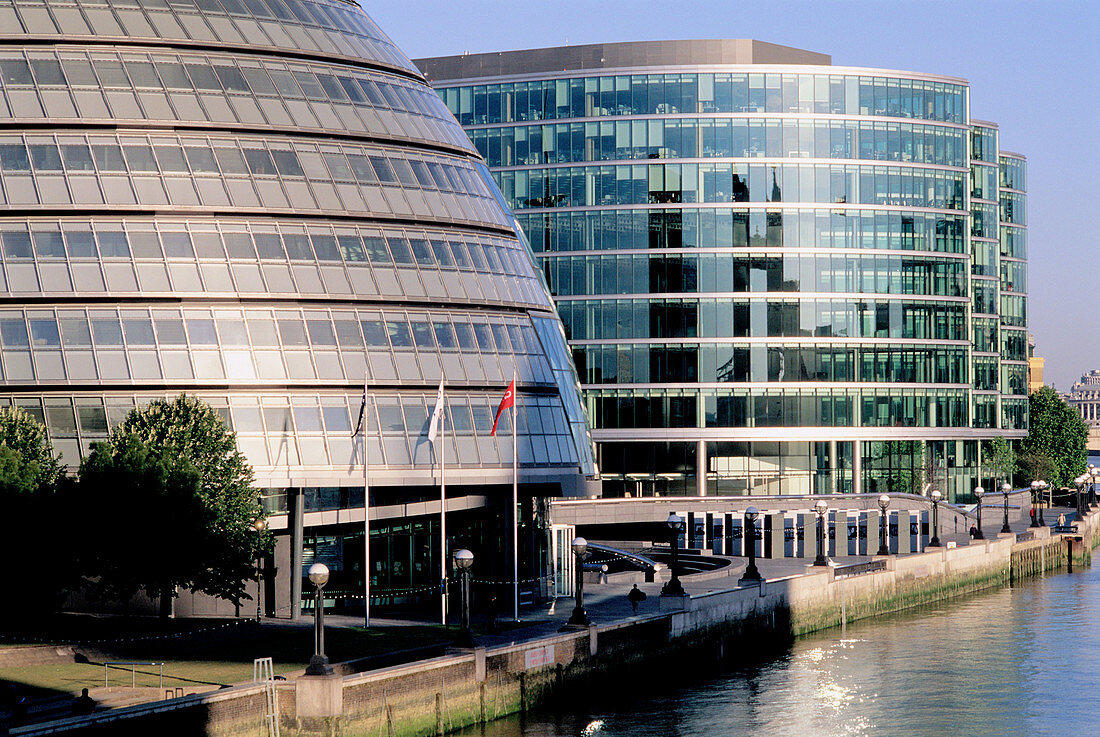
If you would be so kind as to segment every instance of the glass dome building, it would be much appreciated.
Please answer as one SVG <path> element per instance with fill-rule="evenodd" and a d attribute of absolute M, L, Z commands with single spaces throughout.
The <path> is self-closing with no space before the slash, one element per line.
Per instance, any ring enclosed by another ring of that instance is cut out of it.
<path fill-rule="evenodd" d="M 1016 154 L 999 153 L 995 126 L 971 120 L 968 83 L 955 77 L 886 70 L 834 67 L 827 55 L 750 40 L 608 43 L 415 60 L 482 153 L 534 246 L 563 320 L 592 421 L 605 495 L 781 494 L 942 490 L 949 500 L 969 501 L 974 485 L 991 483 L 981 461 L 983 440 L 1026 435 L 1026 340 L 1024 161 Z"/>
<path fill-rule="evenodd" d="M 512 478 L 512 444 L 507 416 L 498 438 L 489 438 L 493 412 L 514 372 L 518 377 L 518 450 L 524 510 L 536 509 L 535 496 L 582 493 L 593 470 L 591 441 L 559 320 L 523 236 L 467 136 L 417 70 L 357 5 L 336 0 L 9 0 L 0 4 L 0 298 L 0 402 L 23 407 L 45 423 L 52 443 L 71 466 L 136 404 L 186 391 L 221 411 L 254 468 L 280 542 L 265 602 L 269 612 L 295 612 L 300 567 L 318 559 L 333 569 L 332 590 L 363 601 L 363 466 L 355 429 L 367 383 L 372 493 L 372 586 L 381 604 L 438 581 L 439 475 L 425 432 L 440 379 L 446 386 L 445 458 L 453 535 L 483 535 L 508 514 Z M 533 532 L 525 556 L 541 555 Z"/>

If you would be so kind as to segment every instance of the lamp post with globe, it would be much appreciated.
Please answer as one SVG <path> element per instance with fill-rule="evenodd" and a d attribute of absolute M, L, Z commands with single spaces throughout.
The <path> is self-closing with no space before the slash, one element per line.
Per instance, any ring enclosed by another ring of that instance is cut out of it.
<path fill-rule="evenodd" d="M 671 554 L 670 559 L 670 579 L 661 590 L 661 596 L 686 596 L 685 592 L 679 579 L 678 552 L 679 533 L 683 528 L 683 519 L 675 513 L 670 513 L 666 523 L 670 531 Z"/>
<path fill-rule="evenodd" d="M 982 528 L 981 515 L 982 501 L 985 491 L 983 487 L 979 486 L 974 489 L 974 495 L 977 501 L 976 510 L 976 532 L 973 539 L 980 540 L 985 540 Z"/>
<path fill-rule="evenodd" d="M 878 499 L 878 505 L 881 511 L 879 529 L 880 537 L 880 543 L 877 555 L 890 555 L 888 543 L 888 515 L 887 511 L 890 503 L 890 497 L 886 494 L 882 494 Z"/>
<path fill-rule="evenodd" d="M 314 611 L 314 653 L 304 675 L 315 676 L 333 675 L 333 670 L 324 651 L 324 603 L 322 590 L 329 579 L 329 568 L 321 563 L 315 563 L 309 568 L 308 575 L 310 582 L 314 584 L 316 591 Z"/>
<path fill-rule="evenodd" d="M 472 552 L 466 549 L 459 549 L 453 552 L 454 564 L 459 573 L 461 609 L 460 631 L 458 637 L 458 642 L 461 647 L 472 648 L 475 644 L 473 640 L 470 623 L 470 569 L 474 561 L 474 556 Z"/>
<path fill-rule="evenodd" d="M 1001 485 L 1001 492 L 1003 496 L 1003 524 L 1000 533 L 1011 533 L 1008 517 L 1008 498 L 1012 490 L 1012 486 L 1007 481 Z"/>

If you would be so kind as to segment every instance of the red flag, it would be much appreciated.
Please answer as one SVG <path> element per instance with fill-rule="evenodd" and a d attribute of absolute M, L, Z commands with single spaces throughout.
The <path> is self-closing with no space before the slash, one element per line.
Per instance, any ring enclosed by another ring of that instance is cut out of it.
<path fill-rule="evenodd" d="M 515 400 L 515 379 L 509 385 L 503 397 L 497 410 L 492 430 L 490 435 L 494 437 L 501 415 L 504 410 L 514 406 Z"/>

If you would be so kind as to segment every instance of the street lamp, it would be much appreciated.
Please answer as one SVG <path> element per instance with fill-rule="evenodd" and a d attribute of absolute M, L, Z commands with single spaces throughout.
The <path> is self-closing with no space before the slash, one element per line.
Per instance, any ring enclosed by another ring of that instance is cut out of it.
<path fill-rule="evenodd" d="M 745 539 L 748 552 L 748 562 L 746 570 L 738 584 L 761 582 L 762 578 L 757 568 L 755 561 L 755 521 L 759 515 L 758 509 L 753 506 L 749 506 L 745 512 L 745 525 L 746 535 Z"/>
<path fill-rule="evenodd" d="M 1001 491 L 1003 495 L 1003 524 L 1000 533 L 1011 533 L 1008 518 L 1008 497 L 1012 490 L 1012 487 L 1007 481 L 1001 485 Z"/>
<path fill-rule="evenodd" d="M 828 510 L 828 505 L 825 500 L 819 499 L 814 506 L 814 510 L 818 517 L 817 556 L 814 562 L 813 566 L 825 566 L 829 565 L 829 561 L 826 557 L 824 551 L 824 537 L 825 533 L 824 518 Z"/>
<path fill-rule="evenodd" d="M 470 569 L 474 561 L 474 554 L 466 549 L 459 549 L 453 552 L 454 565 L 459 574 L 461 607 L 461 622 L 458 643 L 461 647 L 472 648 L 474 644 L 470 624 Z"/>
<path fill-rule="evenodd" d="M 891 498 L 886 494 L 882 494 L 878 499 L 878 505 L 881 511 L 880 520 L 880 545 L 877 555 L 890 555 L 888 544 L 887 534 L 888 528 L 888 516 L 887 512 Z"/>
<path fill-rule="evenodd" d="M 329 579 L 329 568 L 321 563 L 315 563 L 308 569 L 308 577 L 310 581 L 316 588 L 316 594 L 314 612 L 315 617 L 314 638 L 314 653 L 304 675 L 320 676 L 333 675 L 333 670 L 324 651 L 324 633 L 323 614 L 324 606 L 322 590 Z"/>
<path fill-rule="evenodd" d="M 938 506 L 942 498 L 941 492 L 937 489 L 933 489 L 930 494 L 932 509 L 932 536 L 927 547 L 940 547 L 941 545 L 938 535 Z"/>
<path fill-rule="evenodd" d="M 256 608 L 256 621 L 261 622 L 261 590 L 263 577 L 261 568 L 262 560 L 262 555 L 261 546 L 258 538 L 256 553 L 257 585 Z M 259 536 L 261 535 L 268 525 L 266 519 L 261 517 L 256 519 L 253 523 L 253 527 Z"/>
<path fill-rule="evenodd" d="M 1045 526 L 1045 522 L 1043 514 L 1044 503 L 1041 497 L 1040 501 L 1038 516 L 1039 526 Z M 1049 483 L 1044 480 L 1040 480 L 1040 490 L 1041 496 L 1045 496 L 1050 487 Z"/>
<path fill-rule="evenodd" d="M 1031 519 L 1030 527 L 1035 528 L 1040 526 L 1038 520 L 1036 513 L 1038 494 L 1041 484 L 1039 480 L 1034 480 L 1030 483 L 1032 507 L 1030 515 Z"/>
<path fill-rule="evenodd" d="M 674 513 L 670 513 L 666 523 L 670 530 L 671 542 L 671 552 L 670 565 L 671 579 L 662 587 L 661 596 L 682 596 L 686 595 L 678 576 L 678 541 L 679 533 L 683 528 L 683 519 Z"/>
<path fill-rule="evenodd" d="M 1087 497 L 1086 486 L 1089 482 L 1090 476 L 1086 473 L 1078 477 L 1074 482 L 1077 489 L 1076 503 L 1077 509 L 1077 518 L 1082 519 L 1088 514 L 1087 505 Z"/>
<path fill-rule="evenodd" d="M 979 486 L 974 489 L 974 495 L 977 500 L 976 513 L 977 520 L 976 527 L 976 533 L 973 539 L 981 540 L 985 540 L 982 528 L 981 515 L 982 501 L 985 491 L 983 487 Z"/>
<path fill-rule="evenodd" d="M 570 625 L 588 626 L 589 622 L 583 603 L 583 561 L 588 545 L 586 539 L 577 536 L 571 543 L 572 550 L 576 557 L 576 603 L 571 616 L 566 624 Z"/>

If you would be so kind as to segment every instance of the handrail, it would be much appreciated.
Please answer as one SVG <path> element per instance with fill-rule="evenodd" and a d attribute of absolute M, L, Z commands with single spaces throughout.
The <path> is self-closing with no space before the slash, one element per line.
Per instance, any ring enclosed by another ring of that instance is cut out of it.
<path fill-rule="evenodd" d="M 163 682 L 164 662 L 131 661 L 104 662 L 105 674 L 105 688 L 109 687 L 109 668 L 112 666 L 130 666 L 132 675 L 132 688 L 136 688 L 136 666 L 140 665 L 145 666 L 159 666 L 159 687 L 163 689 Z"/>
<path fill-rule="evenodd" d="M 834 567 L 834 579 L 886 570 L 888 563 L 884 560 L 873 560 L 864 562 L 839 566 Z"/>
<path fill-rule="evenodd" d="M 589 542 L 587 546 L 591 549 L 612 553 L 618 556 L 629 559 L 647 568 L 657 571 L 661 570 L 666 566 L 654 560 L 640 554 L 634 553 L 602 544 Z"/>

